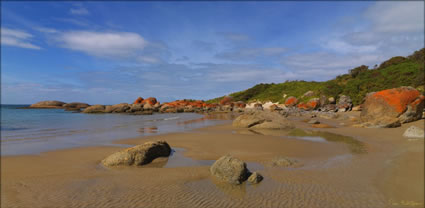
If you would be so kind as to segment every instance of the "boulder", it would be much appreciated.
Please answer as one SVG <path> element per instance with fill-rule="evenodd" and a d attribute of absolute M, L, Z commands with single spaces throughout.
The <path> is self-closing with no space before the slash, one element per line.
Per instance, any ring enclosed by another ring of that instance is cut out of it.
<path fill-rule="evenodd" d="M 138 97 L 133 103 L 134 104 L 141 104 L 142 103 L 144 99 L 142 97 Z"/>
<path fill-rule="evenodd" d="M 415 126 L 412 126 L 407 129 L 406 130 L 403 135 L 404 137 L 413 138 L 424 138 L 425 136 L 424 130 Z"/>
<path fill-rule="evenodd" d="M 164 141 L 159 141 L 155 142 L 147 142 L 141 145 L 138 145 L 115 153 L 109 156 L 100 162 L 105 166 L 111 167 L 114 166 L 139 166 L 147 164 L 151 162 L 155 159 L 159 157 L 167 157 L 171 154 L 171 149 L 168 143 Z"/>
<path fill-rule="evenodd" d="M 336 101 L 334 97 L 329 97 L 328 100 L 329 104 L 336 104 Z"/>
<path fill-rule="evenodd" d="M 260 174 L 256 172 L 253 172 L 248 178 L 248 182 L 252 184 L 257 184 L 263 180 L 263 176 Z"/>
<path fill-rule="evenodd" d="M 358 106 L 354 106 L 352 109 L 352 111 L 361 111 L 362 109 L 361 105 L 356 105 Z"/>
<path fill-rule="evenodd" d="M 296 106 L 298 102 L 298 99 L 292 96 L 290 97 L 289 97 L 286 99 L 284 104 L 289 107 Z"/>
<path fill-rule="evenodd" d="M 249 172 L 246 166 L 246 163 L 241 160 L 230 155 L 227 155 L 220 158 L 210 167 L 210 171 L 212 175 L 226 182 L 233 184 L 240 184 L 245 181 L 246 181 L 249 175 Z"/>
<path fill-rule="evenodd" d="M 321 97 L 320 95 L 319 102 L 319 106 L 322 107 L 328 104 L 328 98 L 326 96 L 322 95 Z"/>
<path fill-rule="evenodd" d="M 141 104 L 145 104 L 148 103 L 152 106 L 156 104 L 157 103 L 157 99 L 153 97 L 151 97 L 144 99 L 141 103 Z"/>
<path fill-rule="evenodd" d="M 263 109 L 263 105 L 260 103 L 256 103 L 255 105 L 254 103 L 254 108 L 255 110 L 259 110 L 262 111 Z"/>
<path fill-rule="evenodd" d="M 85 113 L 104 113 L 105 111 L 105 106 L 103 105 L 93 105 L 91 106 L 90 106 L 86 108 L 81 112 Z"/>
<path fill-rule="evenodd" d="M 411 87 L 401 87 L 381 91 L 374 93 L 370 93 L 366 98 L 361 115 L 361 121 L 364 122 L 363 126 L 372 127 L 395 127 L 400 126 L 401 123 L 405 123 L 421 119 L 424 106 L 424 101 L 425 97 L 418 91 Z"/>
<path fill-rule="evenodd" d="M 310 97 L 315 96 L 315 92 L 311 91 L 308 91 L 302 95 L 301 98 L 308 97 Z"/>
<path fill-rule="evenodd" d="M 64 102 L 58 101 L 54 101 L 55 100 L 51 101 L 43 101 L 30 105 L 30 108 L 62 108 L 64 104 L 67 104 Z"/>
<path fill-rule="evenodd" d="M 353 105 L 352 102 L 351 98 L 350 97 L 345 95 L 341 95 L 338 101 L 337 108 L 339 112 L 351 111 L 349 110 L 351 110 Z"/>
<path fill-rule="evenodd" d="M 143 105 L 143 109 L 146 110 L 153 110 L 154 108 L 151 104 L 147 103 Z"/>
<path fill-rule="evenodd" d="M 262 111 L 252 111 L 250 112 L 246 112 L 243 114 L 237 117 L 233 122 L 233 126 L 236 127 L 248 128 L 263 129 L 289 129 L 294 127 L 294 125 L 290 122 L 283 116 L 280 114 L 276 112 Z"/>
<path fill-rule="evenodd" d="M 277 157 L 273 159 L 271 163 L 272 166 L 276 166 L 287 167 L 295 165 L 298 162 L 295 160 L 293 160 L 286 157 Z"/>
<path fill-rule="evenodd" d="M 118 104 L 110 106 L 106 106 L 104 112 L 107 113 L 124 113 L 132 107 L 129 104 L 125 103 L 121 103 L 119 104 Z"/>
<path fill-rule="evenodd" d="M 320 99 L 318 98 L 313 98 L 309 100 L 306 105 L 308 106 L 309 110 L 315 110 L 319 108 L 320 104 Z"/>
<path fill-rule="evenodd" d="M 141 104 L 132 104 L 130 107 L 130 112 L 134 112 L 143 111 L 143 105 Z"/>

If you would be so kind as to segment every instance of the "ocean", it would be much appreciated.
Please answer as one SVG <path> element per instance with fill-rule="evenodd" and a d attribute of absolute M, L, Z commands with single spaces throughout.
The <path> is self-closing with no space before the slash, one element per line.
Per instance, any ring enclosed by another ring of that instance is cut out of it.
<path fill-rule="evenodd" d="M 26 107 L 30 105 L 1 105 L 1 155 L 11 155 L 38 154 L 42 152 L 60 149 L 87 146 L 118 145 L 113 143 L 114 140 L 159 134 L 186 131 L 206 126 L 219 124 L 225 122 L 224 120 L 204 119 L 204 115 L 193 113 L 170 113 L 164 114 L 142 115 L 110 114 L 91 114 L 75 113 L 61 109 L 18 109 L 21 107 Z"/>

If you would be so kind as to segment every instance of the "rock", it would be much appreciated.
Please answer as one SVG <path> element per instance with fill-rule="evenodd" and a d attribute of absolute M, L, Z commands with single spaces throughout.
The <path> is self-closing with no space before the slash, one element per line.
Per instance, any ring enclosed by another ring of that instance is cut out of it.
<path fill-rule="evenodd" d="M 289 97 L 286 99 L 284 104 L 289 107 L 296 106 L 298 102 L 298 99 L 292 96 L 290 97 Z"/>
<path fill-rule="evenodd" d="M 83 113 L 104 113 L 105 111 L 105 106 L 103 105 L 93 105 L 91 106 L 90 106 L 86 108 L 81 112 Z"/>
<path fill-rule="evenodd" d="M 246 166 L 246 163 L 237 158 L 234 157 L 230 155 L 227 155 L 220 158 L 210 167 L 210 171 L 212 175 L 226 182 L 233 184 L 240 184 L 248 179 L 249 172 Z"/>
<path fill-rule="evenodd" d="M 295 160 L 293 160 L 286 157 L 277 157 L 272 160 L 272 166 L 276 166 L 287 167 L 295 165 L 298 162 Z"/>
<path fill-rule="evenodd" d="M 424 130 L 415 126 L 412 126 L 407 129 L 406 130 L 403 135 L 404 137 L 413 138 L 424 138 L 425 136 Z"/>
<path fill-rule="evenodd" d="M 314 128 L 334 128 L 334 127 L 327 124 L 324 124 L 321 123 L 317 124 L 312 124 L 311 126 Z"/>
<path fill-rule="evenodd" d="M 351 110 L 353 105 L 352 102 L 351 98 L 350 97 L 345 95 L 341 95 L 338 101 L 338 103 L 336 107 L 337 107 L 338 111 L 338 112 L 342 112 L 349 111 Z"/>
<path fill-rule="evenodd" d="M 278 102 L 274 103 L 270 101 L 267 101 L 269 102 L 264 102 L 266 103 L 262 104 L 262 108 L 265 109 L 270 109 L 272 105 L 273 106 L 277 106 L 278 103 L 276 103 Z"/>
<path fill-rule="evenodd" d="M 147 103 L 151 105 L 152 106 L 156 104 L 157 103 L 157 99 L 153 97 L 150 97 L 146 99 L 141 102 L 141 104 L 146 104 Z"/>
<path fill-rule="evenodd" d="M 308 124 L 320 124 L 320 122 L 319 121 L 315 119 L 310 119 L 312 120 L 308 121 Z"/>
<path fill-rule="evenodd" d="M 257 184 L 263 180 L 263 176 L 260 174 L 256 172 L 253 172 L 248 178 L 248 182 L 250 182 L 252 184 Z"/>
<path fill-rule="evenodd" d="M 328 100 L 329 104 L 336 104 L 336 101 L 334 97 L 329 97 Z"/>
<path fill-rule="evenodd" d="M 143 111 L 143 105 L 141 104 L 133 104 L 132 106 L 131 104 L 130 111 L 131 112 L 132 112 L 135 113 L 133 112 Z"/>
<path fill-rule="evenodd" d="M 68 103 L 61 106 L 65 108 L 75 109 L 79 109 L 89 107 L 90 105 L 86 103 L 74 102 L 70 103 Z"/>
<path fill-rule="evenodd" d="M 315 96 L 315 93 L 312 91 L 308 91 L 301 96 L 302 98 L 306 97 L 310 97 Z"/>
<path fill-rule="evenodd" d="M 319 106 L 322 107 L 328 104 L 328 98 L 326 96 L 322 95 L 321 97 L 320 95 L 319 102 Z"/>
<path fill-rule="evenodd" d="M 153 110 L 153 106 L 151 104 L 147 103 L 143 105 L 143 109 L 146 110 Z"/>
<path fill-rule="evenodd" d="M 133 103 L 134 104 L 141 104 L 142 103 L 144 99 L 142 97 L 138 97 Z"/>
<path fill-rule="evenodd" d="M 352 109 L 352 111 L 361 111 L 362 109 L 361 105 L 357 105 L 359 106 L 354 106 Z"/>
<path fill-rule="evenodd" d="M 254 105 L 254 109 L 262 111 L 263 109 L 263 105 L 261 103 L 257 103 L 255 104 Z"/>
<path fill-rule="evenodd" d="M 224 98 L 220 100 L 220 105 L 230 105 L 232 103 L 233 99 L 233 98 L 229 96 L 225 96 Z"/>
<path fill-rule="evenodd" d="M 155 142 L 147 142 L 141 145 L 139 145 L 117 152 L 113 154 L 102 160 L 102 164 L 109 167 L 114 166 L 139 166 L 147 164 L 151 162 L 155 159 L 159 157 L 167 157 L 171 154 L 171 149 L 167 142 L 163 141 L 159 141 Z"/>
<path fill-rule="evenodd" d="M 371 93 L 366 97 L 361 114 L 361 120 L 364 124 L 364 126 L 381 128 L 386 127 L 395 127 L 400 126 L 401 123 L 405 123 L 421 119 L 424 106 L 424 101 L 425 97 L 418 91 L 411 87 L 401 87 L 380 91 L 375 93 Z"/>
<path fill-rule="evenodd" d="M 292 128 L 295 126 L 294 125 L 277 112 L 261 111 L 253 111 L 251 112 L 246 112 L 242 115 L 238 116 L 233 122 L 233 126 L 236 127 L 249 128 L 274 129 L 287 129 Z"/>
<path fill-rule="evenodd" d="M 330 111 L 331 112 L 336 112 L 337 110 L 336 105 L 334 104 L 328 104 L 320 108 L 321 111 L 326 112 Z"/>
<path fill-rule="evenodd" d="M 65 103 L 60 101 L 56 101 L 52 100 L 54 101 L 43 101 L 30 105 L 29 109 L 30 108 L 62 108 L 64 104 L 67 104 Z"/>
<path fill-rule="evenodd" d="M 309 100 L 306 105 L 308 106 L 309 110 L 316 110 L 320 105 L 320 99 L 318 98 L 313 98 Z"/>
<path fill-rule="evenodd" d="M 119 104 L 118 104 L 110 106 L 106 106 L 104 112 L 107 113 L 124 113 L 132 107 L 129 104 L 125 103 L 121 103 Z"/>
<path fill-rule="evenodd" d="M 277 105 L 271 105 L 269 108 L 270 111 L 274 112 L 275 111 L 279 111 L 283 109 L 281 108 Z"/>

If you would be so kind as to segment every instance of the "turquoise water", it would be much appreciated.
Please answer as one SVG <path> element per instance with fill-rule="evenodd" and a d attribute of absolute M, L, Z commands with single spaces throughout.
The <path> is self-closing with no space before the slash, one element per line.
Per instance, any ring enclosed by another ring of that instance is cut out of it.
<path fill-rule="evenodd" d="M 18 109 L 29 105 L 1 105 L 1 155 L 37 154 L 41 152 L 59 149 L 86 146 L 113 145 L 112 141 L 119 139 L 173 132 L 185 131 L 210 125 L 213 125 L 225 122 L 221 120 L 200 119 L 203 115 L 192 113 L 164 114 L 142 115 L 110 114 L 86 114 L 69 112 L 62 109 Z M 200 122 L 184 122 L 198 119 Z"/>

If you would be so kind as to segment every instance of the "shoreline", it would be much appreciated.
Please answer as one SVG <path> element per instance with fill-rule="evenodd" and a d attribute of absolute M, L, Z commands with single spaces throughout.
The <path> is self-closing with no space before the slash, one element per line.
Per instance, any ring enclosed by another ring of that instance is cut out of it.
<path fill-rule="evenodd" d="M 409 141 L 401 135 L 410 125 L 423 126 L 424 119 L 392 129 L 370 129 L 350 127 L 344 127 L 320 129 L 312 128 L 304 122 L 305 118 L 291 119 L 299 130 L 328 132 L 350 137 L 364 143 L 367 152 L 363 154 L 350 153 L 349 143 L 328 141 L 320 142 L 285 138 L 286 132 L 267 131 L 253 132 L 233 127 L 229 124 L 216 125 L 179 132 L 115 140 L 115 144 L 135 145 L 154 140 L 166 140 L 181 158 L 177 162 L 172 159 L 156 160 L 146 167 L 108 169 L 100 166 L 99 162 L 106 156 L 124 148 L 108 146 L 82 147 L 45 152 L 38 155 L 2 156 L 2 207 L 15 207 L 29 205 L 65 207 L 98 206 L 111 207 L 117 206 L 178 207 L 202 207 L 225 206 L 248 207 L 285 207 L 310 206 L 371 207 L 402 206 L 423 207 L 423 166 L 424 140 Z M 215 160 L 229 152 L 247 162 L 250 169 L 257 170 L 265 176 L 265 181 L 255 186 L 244 185 L 239 187 L 231 187 L 216 181 L 209 175 L 209 163 L 202 163 L 203 160 Z M 279 155 L 294 158 L 303 165 L 298 168 L 277 168 L 268 166 L 271 159 Z M 184 165 L 187 158 L 196 162 L 202 161 L 197 165 Z M 335 124 L 338 120 L 319 119 L 324 123 Z M 170 161 L 177 165 L 163 168 Z M 316 196 L 305 198 L 304 194 Z"/>

